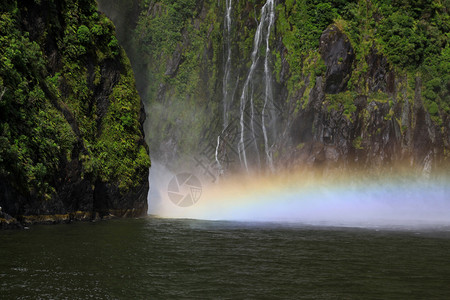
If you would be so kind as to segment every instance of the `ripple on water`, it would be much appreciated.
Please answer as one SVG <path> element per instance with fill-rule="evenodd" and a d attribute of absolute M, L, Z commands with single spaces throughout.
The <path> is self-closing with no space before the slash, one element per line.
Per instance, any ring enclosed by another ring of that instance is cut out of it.
<path fill-rule="evenodd" d="M 139 220 L 122 220 L 48 227 L 36 226 L 25 234 L 19 231 L 0 236 L 3 242 L 0 260 L 0 294 L 7 299 L 52 299 L 56 298 L 89 299 L 208 298 L 317 298 L 322 299 L 339 298 L 398 298 L 450 298 L 450 288 L 447 281 L 450 276 L 449 250 L 450 246 L 450 232 L 448 227 L 421 229 L 387 228 L 348 228 L 313 226 L 302 224 L 272 223 L 220 222 L 148 218 Z"/>

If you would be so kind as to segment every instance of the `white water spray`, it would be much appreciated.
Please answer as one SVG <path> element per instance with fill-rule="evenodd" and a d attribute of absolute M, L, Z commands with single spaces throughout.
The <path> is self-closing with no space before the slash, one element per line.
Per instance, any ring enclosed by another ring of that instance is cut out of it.
<path fill-rule="evenodd" d="M 152 163 L 149 174 L 149 182 L 148 205 L 148 214 L 154 214 L 162 209 L 168 203 L 164 203 L 167 199 L 167 186 L 170 181 L 175 175 L 174 173 L 169 171 L 165 166 L 153 160 Z"/>
<path fill-rule="evenodd" d="M 329 179 L 316 181 L 304 185 L 296 178 L 289 183 L 285 183 L 286 179 L 277 177 L 269 177 L 264 179 L 248 178 L 249 179 L 238 178 L 222 181 L 220 185 L 205 186 L 200 199 L 195 205 L 187 208 L 178 207 L 168 200 L 162 199 L 163 205 L 153 213 L 162 217 L 253 222 L 285 222 L 311 225 L 396 228 L 401 227 L 407 228 L 445 226 L 450 229 L 450 202 L 448 196 L 450 192 L 450 187 L 447 177 L 430 181 L 422 178 L 407 180 L 402 178 L 385 180 L 374 180 L 360 181 L 356 179 L 341 180 L 337 183 L 329 184 Z"/>

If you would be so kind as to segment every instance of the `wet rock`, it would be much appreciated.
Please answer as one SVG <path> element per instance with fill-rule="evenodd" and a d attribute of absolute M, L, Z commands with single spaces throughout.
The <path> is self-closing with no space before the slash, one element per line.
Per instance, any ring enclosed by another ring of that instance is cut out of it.
<path fill-rule="evenodd" d="M 2 211 L 2 209 L 0 206 L 0 229 L 21 229 L 22 227 L 22 225 L 14 218 L 8 214 Z"/>
<path fill-rule="evenodd" d="M 391 71 L 390 65 L 388 63 L 386 57 L 378 53 L 374 45 L 373 45 L 366 59 L 367 65 L 368 65 L 367 82 L 370 92 L 375 92 L 379 91 L 384 92 L 391 94 L 394 94 L 394 86 L 392 82 L 394 77 Z"/>
<path fill-rule="evenodd" d="M 183 49 L 182 44 L 178 44 L 176 49 L 173 54 L 172 58 L 170 60 L 167 64 L 165 74 L 165 76 L 174 77 L 176 74 L 182 61 L 182 53 Z"/>
<path fill-rule="evenodd" d="M 112 184 L 99 181 L 97 181 L 95 185 L 93 208 L 95 212 L 98 212 L 101 218 L 107 218 L 111 215 L 115 217 L 139 217 L 145 215 L 147 212 L 147 193 L 149 188 L 148 181 L 145 183 L 124 193 L 116 186 Z"/>
<path fill-rule="evenodd" d="M 339 162 L 340 156 L 338 149 L 334 146 L 326 146 L 325 151 L 325 156 L 327 161 L 335 163 Z"/>
<path fill-rule="evenodd" d="M 327 67 L 325 78 L 325 86 L 324 90 L 326 93 L 335 94 L 346 90 L 347 84 L 352 72 L 352 64 L 355 56 L 354 51 L 347 36 L 339 30 L 336 26 L 332 25 L 323 32 L 320 38 L 320 45 L 319 47 L 320 53 Z"/>

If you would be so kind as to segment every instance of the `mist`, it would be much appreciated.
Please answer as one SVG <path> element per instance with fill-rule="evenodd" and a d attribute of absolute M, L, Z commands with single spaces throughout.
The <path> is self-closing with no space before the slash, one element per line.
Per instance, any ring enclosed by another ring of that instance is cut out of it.
<path fill-rule="evenodd" d="M 401 228 L 418 227 L 450 226 L 450 187 L 447 180 L 443 178 L 431 181 L 421 178 L 412 178 L 406 179 L 402 177 L 379 179 L 371 178 L 359 179 L 357 174 L 318 176 L 312 172 L 304 172 L 297 174 L 284 174 L 261 176 L 236 175 L 212 184 L 207 183 L 202 187 L 201 196 L 196 203 L 188 207 L 177 206 L 168 198 L 168 183 L 175 175 L 156 163 L 150 173 L 151 190 L 149 198 L 149 213 L 164 218 L 179 218 L 255 222 L 281 222 L 311 225 L 363 227 L 397 227 Z"/>

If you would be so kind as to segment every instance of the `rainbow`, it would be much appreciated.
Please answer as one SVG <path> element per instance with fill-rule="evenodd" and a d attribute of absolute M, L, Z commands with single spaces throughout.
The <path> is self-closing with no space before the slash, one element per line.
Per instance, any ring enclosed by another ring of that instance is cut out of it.
<path fill-rule="evenodd" d="M 395 176 L 388 176 L 384 178 L 362 178 L 357 174 L 350 175 L 334 174 L 327 176 L 307 173 L 266 176 L 236 176 L 215 184 L 204 186 L 200 197 L 196 203 L 188 207 L 178 207 L 165 194 L 163 184 L 158 199 L 150 199 L 151 214 L 166 218 L 178 218 L 259 222 L 283 222 L 307 224 L 311 225 L 372 227 L 387 226 L 450 226 L 450 184 L 447 176 L 427 180 L 421 177 Z"/>

